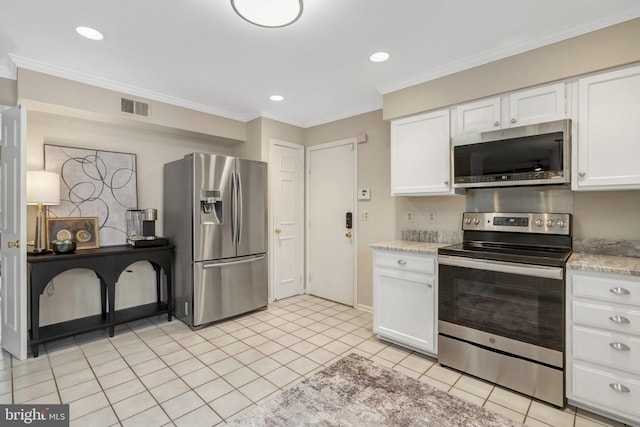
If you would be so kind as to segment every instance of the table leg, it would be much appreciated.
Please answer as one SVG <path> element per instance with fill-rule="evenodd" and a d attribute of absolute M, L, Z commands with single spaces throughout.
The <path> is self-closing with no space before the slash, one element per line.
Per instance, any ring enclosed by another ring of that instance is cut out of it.
<path fill-rule="evenodd" d="M 37 341 L 39 338 L 39 301 L 41 292 L 40 291 L 41 286 L 40 283 L 34 283 L 33 274 L 30 277 L 30 286 L 31 318 L 31 337 L 32 341 Z M 32 353 L 34 357 L 38 357 L 39 353 L 39 344 L 32 344 Z"/>
<path fill-rule="evenodd" d="M 165 271 L 166 278 L 167 294 L 168 316 L 168 321 L 172 321 L 172 312 L 173 308 L 172 301 L 173 303 L 172 296 L 172 276 L 171 267 L 168 267 Z"/>
<path fill-rule="evenodd" d="M 155 263 L 151 263 L 155 271 L 156 275 L 156 288 L 157 302 L 158 304 L 162 302 L 161 297 L 161 274 L 162 270 L 160 266 L 159 265 Z"/>
<path fill-rule="evenodd" d="M 108 310 L 109 332 L 109 337 L 113 337 L 115 333 L 115 293 L 115 289 L 116 283 L 107 283 L 108 299 Z"/>
<path fill-rule="evenodd" d="M 100 276 L 101 296 L 101 308 L 102 318 L 105 319 L 107 318 L 107 299 L 108 287 L 105 281 Z"/>

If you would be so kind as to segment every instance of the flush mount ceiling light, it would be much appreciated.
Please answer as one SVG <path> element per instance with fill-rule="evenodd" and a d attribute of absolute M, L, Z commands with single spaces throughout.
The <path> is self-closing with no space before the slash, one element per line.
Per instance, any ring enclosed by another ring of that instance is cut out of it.
<path fill-rule="evenodd" d="M 273 28 L 283 27 L 291 24 L 297 20 L 301 16 L 303 8 L 303 4 L 302 0 L 231 0 L 231 4 L 236 13 L 241 17 L 252 24 L 264 27 Z"/>
<path fill-rule="evenodd" d="M 284 97 L 280 95 L 272 95 L 271 97 L 270 95 L 270 100 L 278 102 L 284 100 Z"/>
<path fill-rule="evenodd" d="M 82 36 L 89 39 L 94 40 L 101 40 L 105 37 L 99 31 L 92 28 L 83 26 L 78 26 L 80 27 L 76 27 L 76 32 Z"/>
<path fill-rule="evenodd" d="M 390 55 L 386 52 L 383 51 L 374 53 L 370 56 L 370 60 L 373 62 L 383 62 L 389 59 Z"/>

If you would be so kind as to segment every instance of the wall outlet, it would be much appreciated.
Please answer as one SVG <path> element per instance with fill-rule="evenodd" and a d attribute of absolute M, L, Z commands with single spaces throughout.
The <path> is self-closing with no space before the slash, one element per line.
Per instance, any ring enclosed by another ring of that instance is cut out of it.
<path fill-rule="evenodd" d="M 363 221 L 368 221 L 369 219 L 369 214 L 368 210 L 361 210 L 360 213 L 360 220 Z"/>
<path fill-rule="evenodd" d="M 407 222 L 413 222 L 414 218 L 414 216 L 413 212 L 407 212 L 406 217 Z"/>
<path fill-rule="evenodd" d="M 436 213 L 435 211 L 431 211 L 426 213 L 427 221 L 429 223 L 435 223 L 437 220 Z"/>

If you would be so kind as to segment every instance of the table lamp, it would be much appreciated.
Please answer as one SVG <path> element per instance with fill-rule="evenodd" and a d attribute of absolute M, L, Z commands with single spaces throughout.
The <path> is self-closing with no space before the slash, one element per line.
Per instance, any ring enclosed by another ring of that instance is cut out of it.
<path fill-rule="evenodd" d="M 28 254 L 33 255 L 52 253 L 47 248 L 45 229 L 45 221 L 46 215 L 44 205 L 58 205 L 60 201 L 60 176 L 58 173 L 44 170 L 27 171 L 26 187 L 27 201 L 27 205 L 37 205 L 37 209 L 34 250 Z"/>

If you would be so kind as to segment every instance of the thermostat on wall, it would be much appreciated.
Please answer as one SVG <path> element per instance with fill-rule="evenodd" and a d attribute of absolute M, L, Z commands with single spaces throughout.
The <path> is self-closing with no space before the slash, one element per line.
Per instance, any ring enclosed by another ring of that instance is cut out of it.
<path fill-rule="evenodd" d="M 358 189 L 358 200 L 370 200 L 371 198 L 370 193 L 370 189 L 368 188 L 362 188 Z"/>

